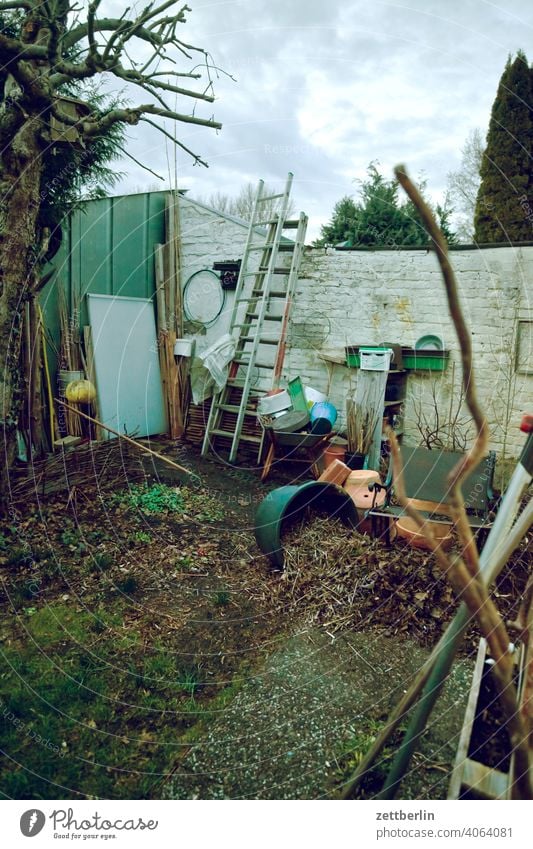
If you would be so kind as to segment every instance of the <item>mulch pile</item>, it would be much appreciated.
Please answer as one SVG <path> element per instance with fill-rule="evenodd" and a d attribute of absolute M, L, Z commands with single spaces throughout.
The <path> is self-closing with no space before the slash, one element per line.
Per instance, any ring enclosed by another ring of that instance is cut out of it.
<path fill-rule="evenodd" d="M 371 626 L 380 628 L 390 635 L 410 636 L 424 645 L 434 645 L 458 606 L 453 592 L 430 553 L 397 541 L 389 550 L 381 543 L 347 529 L 339 520 L 317 517 L 292 527 L 284 534 L 285 570 L 278 578 L 273 591 L 287 613 L 297 612 L 309 621 L 319 623 L 330 632 L 348 629 L 360 631 Z M 515 618 L 532 564 L 533 552 L 527 540 L 515 554 L 498 581 L 493 595 L 499 609 L 506 621 Z M 471 638 L 477 639 L 472 627 Z"/>

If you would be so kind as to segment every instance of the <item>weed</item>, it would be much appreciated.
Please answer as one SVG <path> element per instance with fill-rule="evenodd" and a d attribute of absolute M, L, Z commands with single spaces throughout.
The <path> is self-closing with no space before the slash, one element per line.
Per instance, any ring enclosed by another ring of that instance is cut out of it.
<path fill-rule="evenodd" d="M 139 589 L 139 585 L 138 581 L 134 575 L 129 574 L 116 582 L 116 588 L 121 592 L 127 595 L 130 595 L 134 593 Z"/>
<path fill-rule="evenodd" d="M 107 571 L 113 564 L 113 558 L 110 553 L 104 552 L 98 552 L 93 556 L 91 566 L 91 571 Z"/>
<path fill-rule="evenodd" d="M 148 544 L 152 542 L 152 537 L 150 534 L 143 531 L 137 531 L 133 536 L 134 542 L 146 543 Z"/>
<path fill-rule="evenodd" d="M 112 502 L 127 505 L 138 509 L 145 514 L 156 514 L 170 512 L 180 512 L 183 508 L 183 500 L 177 489 L 163 484 L 155 484 L 149 487 L 141 485 L 132 486 L 127 492 L 119 493 L 112 497 Z"/>
<path fill-rule="evenodd" d="M 87 541 L 92 544 L 95 545 L 109 539 L 109 534 L 102 530 L 96 529 L 87 532 L 86 537 Z"/>
<path fill-rule="evenodd" d="M 76 530 L 70 528 L 66 528 L 62 533 L 60 537 L 62 544 L 69 546 L 75 546 L 79 544 L 80 540 L 79 532 Z"/>
<path fill-rule="evenodd" d="M 340 772 L 344 778 L 351 774 L 359 765 L 381 730 L 384 723 L 378 721 L 371 717 L 365 717 L 360 723 L 358 730 L 349 737 L 340 748 L 336 755 L 336 760 L 340 768 Z M 374 767 L 365 780 L 363 786 L 365 792 L 375 785 L 380 786 L 388 771 L 391 758 L 394 754 L 401 740 L 406 727 L 402 722 L 384 749 L 378 763 Z"/>
<path fill-rule="evenodd" d="M 187 569 L 192 567 L 193 563 L 192 558 L 188 556 L 183 556 L 179 558 L 175 563 L 175 567 L 179 569 Z"/>
<path fill-rule="evenodd" d="M 177 682 L 179 687 L 193 699 L 201 686 L 200 673 L 200 666 L 196 666 L 181 671 L 178 676 Z"/>
<path fill-rule="evenodd" d="M 18 547 L 10 550 L 7 556 L 6 565 L 9 566 L 26 566 L 31 564 L 34 560 L 33 555 L 30 549 Z"/>
<path fill-rule="evenodd" d="M 225 590 L 220 590 L 215 593 L 213 600 L 214 604 L 218 606 L 226 606 L 230 603 L 231 595 L 229 591 Z"/>

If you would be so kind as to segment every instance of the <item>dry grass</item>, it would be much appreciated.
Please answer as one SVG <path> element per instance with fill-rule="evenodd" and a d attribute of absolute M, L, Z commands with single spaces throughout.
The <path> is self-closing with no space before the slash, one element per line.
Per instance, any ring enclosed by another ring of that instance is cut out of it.
<path fill-rule="evenodd" d="M 456 610 L 457 602 L 451 588 L 434 562 L 431 553 L 398 542 L 389 550 L 381 542 L 348 530 L 339 520 L 317 517 L 293 526 L 284 534 L 285 570 L 281 575 L 269 578 L 266 585 L 255 576 L 255 587 L 247 587 L 251 595 L 270 593 L 277 612 L 320 625 L 330 632 L 378 628 L 391 635 L 411 636 L 423 645 L 433 645 Z M 505 615 L 511 618 L 518 607 L 531 565 L 532 551 L 525 545 L 515 556 L 498 582 L 495 592 L 496 601 Z"/>

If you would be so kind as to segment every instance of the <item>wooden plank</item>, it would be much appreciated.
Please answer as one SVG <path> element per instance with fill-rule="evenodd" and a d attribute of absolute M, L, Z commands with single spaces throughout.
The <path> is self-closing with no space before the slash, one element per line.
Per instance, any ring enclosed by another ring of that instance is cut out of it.
<path fill-rule="evenodd" d="M 156 244 L 154 250 L 155 272 L 156 296 L 157 328 L 159 333 L 164 332 L 168 329 L 165 300 L 165 279 L 164 256 L 164 246 L 160 244 Z"/>
<path fill-rule="evenodd" d="M 166 200 L 166 222 L 167 226 L 165 251 L 167 252 L 168 272 L 166 282 L 167 283 L 166 290 L 170 329 L 175 330 L 175 319 L 176 311 L 175 307 L 176 283 L 176 264 L 175 241 L 175 227 L 176 221 L 174 207 L 174 197 L 167 195 Z"/>
<path fill-rule="evenodd" d="M 474 722 L 487 648 L 486 640 L 481 638 L 479 644 L 469 695 L 455 760 L 448 792 L 448 799 L 458 799 L 463 781 L 464 770 Z"/>
<path fill-rule="evenodd" d="M 96 376 L 94 362 L 94 352 L 92 336 L 92 330 L 91 326 L 83 326 L 83 334 L 85 350 L 86 366 L 86 374 L 88 379 L 96 389 Z M 100 414 L 97 395 L 91 405 L 95 419 L 99 419 Z M 98 442 L 103 440 L 103 432 L 99 425 L 95 425 L 95 438 Z"/>
<path fill-rule="evenodd" d="M 510 775 L 467 758 L 464 762 L 462 781 L 462 787 L 473 791 L 477 794 L 487 799 L 505 799 L 509 798 Z"/>

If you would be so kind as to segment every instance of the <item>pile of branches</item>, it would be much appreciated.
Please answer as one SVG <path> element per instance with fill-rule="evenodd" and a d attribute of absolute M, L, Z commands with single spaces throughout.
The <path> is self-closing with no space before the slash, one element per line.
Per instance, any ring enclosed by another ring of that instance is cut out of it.
<path fill-rule="evenodd" d="M 413 548 L 397 540 L 390 550 L 379 542 L 348 529 L 337 519 L 315 517 L 310 521 L 296 524 L 284 534 L 285 569 L 277 583 L 275 591 L 280 606 L 287 612 L 297 613 L 307 621 L 319 624 L 332 633 L 342 629 L 359 630 L 377 628 L 388 634 L 410 637 L 423 645 L 434 645 L 458 607 L 454 592 L 437 565 L 431 552 Z M 499 606 L 506 618 L 513 619 L 516 614 L 531 566 L 532 550 L 523 547 L 514 556 L 500 577 L 496 589 Z M 472 626 L 463 647 L 474 649 L 480 633 Z"/>

